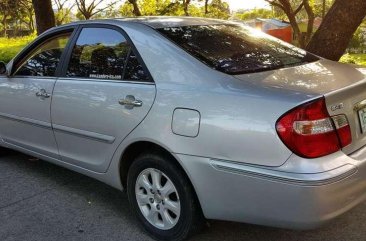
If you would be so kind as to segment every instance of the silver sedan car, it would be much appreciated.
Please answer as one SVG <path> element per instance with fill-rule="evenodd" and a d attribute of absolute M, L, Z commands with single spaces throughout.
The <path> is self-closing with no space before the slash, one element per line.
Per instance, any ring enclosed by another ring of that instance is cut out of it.
<path fill-rule="evenodd" d="M 200 18 L 151 17 L 145 18 L 77 22 L 52 29 L 41 35 L 6 65 L 0 63 L 0 143 L 3 154 L 8 149 L 18 150 L 97 179 L 120 190 L 126 190 L 132 208 L 148 233 L 159 240 L 183 240 L 201 228 L 205 219 L 227 220 L 286 228 L 303 229 L 314 228 L 338 216 L 363 201 L 366 196 L 366 69 L 329 61 L 234 22 Z"/>

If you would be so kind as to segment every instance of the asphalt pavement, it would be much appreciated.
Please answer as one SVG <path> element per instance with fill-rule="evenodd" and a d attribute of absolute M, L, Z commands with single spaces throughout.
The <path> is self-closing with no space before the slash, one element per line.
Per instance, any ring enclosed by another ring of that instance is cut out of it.
<path fill-rule="evenodd" d="M 5 157 L 0 157 L 0 241 L 49 241 L 88 240 L 92 241 L 111 240 L 134 240 L 138 241 L 151 240 L 141 229 L 133 214 L 129 208 L 126 194 L 110 187 L 100 182 L 46 162 L 15 152 Z M 366 202 L 326 226 L 316 230 L 306 231 L 294 231 L 237 223 L 217 221 L 210 221 L 209 226 L 201 233 L 195 236 L 190 240 L 229 241 L 310 241 L 366 241 Z"/>

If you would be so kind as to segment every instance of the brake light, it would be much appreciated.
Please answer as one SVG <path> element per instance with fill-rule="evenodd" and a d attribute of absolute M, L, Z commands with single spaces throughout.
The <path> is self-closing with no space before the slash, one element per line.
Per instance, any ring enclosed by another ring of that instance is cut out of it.
<path fill-rule="evenodd" d="M 344 147 L 350 144 L 351 144 L 352 140 L 351 132 L 349 124 L 346 116 L 344 115 L 339 115 L 335 116 L 332 116 L 332 119 L 338 135 L 340 141 L 341 147 Z"/>
<path fill-rule="evenodd" d="M 347 119 L 345 115 L 339 115 L 330 117 L 327 110 L 324 98 L 322 98 L 302 105 L 293 109 L 281 117 L 276 124 L 276 129 L 279 136 L 284 143 L 291 151 L 300 156 L 308 158 L 315 158 L 327 155 L 333 153 L 350 144 L 352 140 L 350 128 Z"/>

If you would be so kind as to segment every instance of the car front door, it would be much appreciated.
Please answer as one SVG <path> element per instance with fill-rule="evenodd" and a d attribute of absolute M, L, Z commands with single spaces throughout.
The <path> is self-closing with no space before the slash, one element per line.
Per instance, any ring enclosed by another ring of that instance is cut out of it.
<path fill-rule="evenodd" d="M 48 35 L 40 39 L 32 45 L 22 54 L 14 62 L 10 76 L 0 78 L 0 136 L 5 144 L 14 149 L 38 154 L 59 160 L 58 149 L 55 140 L 51 124 L 50 108 L 53 90 L 56 80 L 56 74 L 58 70 L 61 57 L 72 33 L 72 29 Z"/>
<path fill-rule="evenodd" d="M 149 111 L 155 98 L 155 85 L 133 46 L 126 39 L 121 29 L 103 25 L 87 25 L 79 30 L 79 35 L 73 47 L 68 54 L 69 63 L 63 67 L 64 77 L 58 78 L 53 94 L 51 111 L 53 126 L 61 158 L 65 162 L 97 172 L 105 172 L 115 151 L 124 138 L 142 121 Z"/>

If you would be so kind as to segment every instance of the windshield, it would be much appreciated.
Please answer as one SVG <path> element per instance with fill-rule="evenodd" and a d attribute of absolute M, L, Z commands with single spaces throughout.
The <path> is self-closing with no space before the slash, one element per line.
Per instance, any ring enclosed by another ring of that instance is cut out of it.
<path fill-rule="evenodd" d="M 198 59 L 209 66 L 217 70 L 230 74 L 240 74 L 257 72 L 282 68 L 317 61 L 317 57 L 303 50 L 260 32 L 240 24 L 222 24 L 218 25 L 207 25 L 193 26 L 169 27 L 158 29 L 161 33 Z"/>

